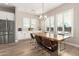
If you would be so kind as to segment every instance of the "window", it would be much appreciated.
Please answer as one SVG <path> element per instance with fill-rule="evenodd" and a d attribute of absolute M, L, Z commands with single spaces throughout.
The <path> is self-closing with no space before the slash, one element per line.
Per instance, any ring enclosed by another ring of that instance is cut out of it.
<path fill-rule="evenodd" d="M 30 19 L 28 18 L 23 18 L 23 28 L 30 28 Z"/>
<path fill-rule="evenodd" d="M 31 28 L 36 29 L 38 27 L 38 23 L 37 19 L 33 18 L 31 20 Z"/>
<path fill-rule="evenodd" d="M 50 18 L 46 18 L 48 19 L 45 19 L 45 25 L 46 31 L 49 31 L 50 26 L 49 22 Z"/>
<path fill-rule="evenodd" d="M 47 31 L 53 33 L 53 32 L 58 34 L 63 35 L 61 34 L 66 34 L 73 35 L 73 9 L 69 9 L 65 11 L 64 11 L 52 16 L 46 18 L 46 19 L 41 21 L 41 26 L 44 31 L 44 28 L 46 32 Z M 44 25 L 45 23 L 45 27 Z M 55 31 L 56 32 L 54 32 L 54 31 Z"/>
<path fill-rule="evenodd" d="M 64 31 L 67 33 L 72 33 L 73 28 L 72 30 L 73 24 L 73 9 L 71 9 L 69 10 L 64 12 Z"/>
<path fill-rule="evenodd" d="M 50 31 L 53 32 L 54 30 L 54 16 L 50 16 L 52 17 L 47 17 L 49 18 L 45 19 L 45 25 L 46 31 Z"/>
<path fill-rule="evenodd" d="M 57 33 L 60 34 L 72 34 L 73 30 L 72 32 L 73 28 L 73 9 L 68 9 L 70 10 L 67 10 L 63 12 L 56 15 L 57 25 Z"/>
<path fill-rule="evenodd" d="M 54 30 L 54 16 L 51 16 L 50 19 L 50 32 L 53 32 Z"/>
<path fill-rule="evenodd" d="M 63 33 L 63 13 L 60 13 L 56 15 L 57 25 L 57 33 L 59 34 Z"/>
<path fill-rule="evenodd" d="M 30 18 L 32 19 L 28 18 L 23 18 L 23 28 L 25 29 L 29 29 L 33 30 L 38 28 L 38 20 L 35 18 Z"/>

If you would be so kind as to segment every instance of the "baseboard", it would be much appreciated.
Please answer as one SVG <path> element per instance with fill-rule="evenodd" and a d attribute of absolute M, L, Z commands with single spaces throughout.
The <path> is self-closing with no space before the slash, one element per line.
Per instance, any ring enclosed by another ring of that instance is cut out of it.
<path fill-rule="evenodd" d="M 32 38 L 28 38 L 24 39 L 19 39 L 17 40 L 16 38 L 15 43 L 16 43 L 22 40 L 25 40 L 30 39 Z"/>
<path fill-rule="evenodd" d="M 77 44 L 72 43 L 68 42 L 65 42 L 65 44 L 66 44 L 79 48 L 79 45 Z"/>

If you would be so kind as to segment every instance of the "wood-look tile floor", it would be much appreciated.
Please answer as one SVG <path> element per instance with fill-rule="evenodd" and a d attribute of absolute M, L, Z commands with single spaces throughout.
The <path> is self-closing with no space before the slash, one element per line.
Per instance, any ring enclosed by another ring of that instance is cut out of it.
<path fill-rule="evenodd" d="M 37 43 L 34 42 L 36 41 L 29 39 L 21 41 L 20 41 L 16 43 L 8 44 L 0 44 L 0 56 L 56 56 L 56 52 L 57 54 L 56 50 L 55 52 L 51 52 L 37 44 Z M 75 48 L 75 47 L 69 45 L 65 45 L 65 47 L 66 49 L 62 51 L 61 50 L 61 55 L 64 56 L 79 56 L 79 48 Z"/>

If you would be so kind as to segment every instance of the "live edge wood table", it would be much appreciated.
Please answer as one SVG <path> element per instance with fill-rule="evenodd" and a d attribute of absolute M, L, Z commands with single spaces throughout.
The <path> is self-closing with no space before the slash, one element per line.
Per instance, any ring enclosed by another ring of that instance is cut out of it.
<path fill-rule="evenodd" d="M 57 51 L 57 54 L 60 55 L 60 50 L 61 50 L 60 46 L 61 42 L 65 41 L 64 40 L 69 38 L 71 36 L 67 35 L 56 35 L 56 36 L 53 34 L 41 32 L 37 33 L 33 33 L 35 36 L 35 38 L 37 42 L 38 43 L 45 47 L 46 48 L 52 51 Z"/>

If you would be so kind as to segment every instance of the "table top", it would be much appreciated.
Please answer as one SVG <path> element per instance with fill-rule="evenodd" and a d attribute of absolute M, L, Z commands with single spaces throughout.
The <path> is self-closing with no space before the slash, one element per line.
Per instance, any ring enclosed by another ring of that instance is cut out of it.
<path fill-rule="evenodd" d="M 54 39 L 55 40 L 61 41 L 65 39 L 67 39 L 71 37 L 70 35 L 55 35 L 52 33 L 48 33 L 40 32 L 38 33 L 33 33 L 36 35 L 49 38 L 52 40 Z"/>

